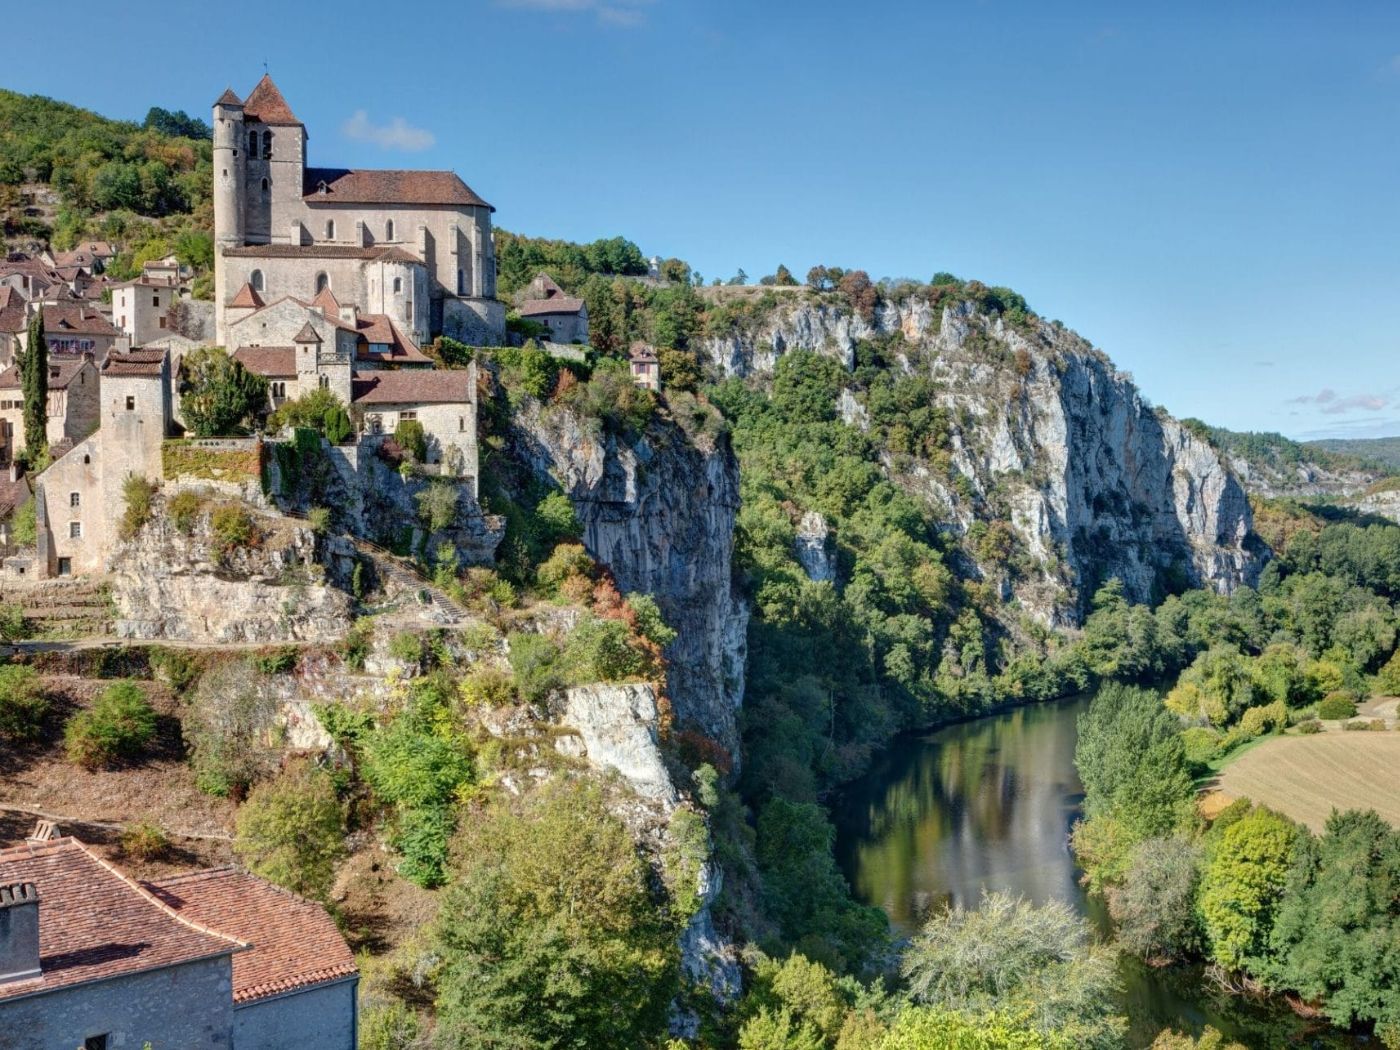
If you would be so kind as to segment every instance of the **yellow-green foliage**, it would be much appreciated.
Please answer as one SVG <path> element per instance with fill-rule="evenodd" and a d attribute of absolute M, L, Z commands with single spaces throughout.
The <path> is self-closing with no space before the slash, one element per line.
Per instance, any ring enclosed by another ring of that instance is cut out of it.
<path fill-rule="evenodd" d="M 186 535 L 192 534 L 202 502 L 200 497 L 192 491 L 181 491 L 170 498 L 167 502 L 167 511 L 177 530 Z"/>
<path fill-rule="evenodd" d="M 162 468 L 166 479 L 192 478 L 241 482 L 249 478 L 259 478 L 261 468 L 260 455 L 257 447 L 233 449 L 203 447 L 188 440 L 167 440 L 162 447 Z"/>

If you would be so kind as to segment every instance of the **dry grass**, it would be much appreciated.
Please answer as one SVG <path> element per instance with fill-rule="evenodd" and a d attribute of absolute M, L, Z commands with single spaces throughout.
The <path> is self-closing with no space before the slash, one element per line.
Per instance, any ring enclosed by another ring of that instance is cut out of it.
<path fill-rule="evenodd" d="M 1247 797 L 1279 811 L 1319 832 L 1333 810 L 1373 809 L 1394 827 L 1400 827 L 1400 743 L 1400 732 L 1329 732 L 1310 736 L 1290 735 L 1269 740 L 1227 765 L 1215 786 L 1229 798 Z"/>

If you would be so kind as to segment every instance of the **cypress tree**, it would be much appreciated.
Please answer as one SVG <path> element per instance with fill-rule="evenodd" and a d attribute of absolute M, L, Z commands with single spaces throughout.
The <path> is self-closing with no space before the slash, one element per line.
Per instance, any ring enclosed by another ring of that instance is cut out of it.
<path fill-rule="evenodd" d="M 46 422 L 47 418 L 48 368 L 48 352 L 42 312 L 40 308 L 29 323 L 26 348 L 20 364 L 25 434 L 25 454 L 31 466 L 42 459 L 47 449 Z"/>

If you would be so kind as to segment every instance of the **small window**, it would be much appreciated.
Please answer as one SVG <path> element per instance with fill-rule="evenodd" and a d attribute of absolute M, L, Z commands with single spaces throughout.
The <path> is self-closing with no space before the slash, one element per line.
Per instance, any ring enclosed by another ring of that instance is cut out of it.
<path fill-rule="evenodd" d="M 315 290 L 317 294 L 328 289 L 330 285 L 327 273 L 322 272 L 317 274 L 315 285 Z"/>
<path fill-rule="evenodd" d="M 160 329 L 165 329 L 167 326 L 167 319 L 165 316 L 161 316 L 158 320 L 158 324 Z"/>
<path fill-rule="evenodd" d="M 65 577 L 71 575 L 71 558 L 61 556 L 58 560 L 58 575 Z M 87 1044 L 105 1048 L 107 1044 L 104 1039 L 104 1042 L 97 1044 Z"/>
<path fill-rule="evenodd" d="M 134 411 L 136 407 L 136 398 L 132 395 L 127 395 L 125 399 L 125 405 L 126 411 Z"/>
<path fill-rule="evenodd" d="M 75 491 L 70 493 L 70 507 L 75 509 L 80 507 L 81 498 L 81 494 Z"/>
<path fill-rule="evenodd" d="M 109 1035 L 104 1033 L 99 1035 L 91 1036 L 85 1040 L 83 1050 L 108 1050 L 109 1044 Z"/>
<path fill-rule="evenodd" d="M 457 294 L 462 295 L 466 294 L 466 282 L 464 270 L 459 269 L 457 273 Z"/>
<path fill-rule="evenodd" d="M 325 238 L 332 241 L 335 237 L 335 225 L 334 220 L 327 220 L 325 227 Z"/>
<path fill-rule="evenodd" d="M 270 159 L 273 154 L 273 133 L 269 130 L 263 131 L 263 159 Z"/>
<path fill-rule="evenodd" d="M 465 432 L 465 417 L 459 417 L 459 432 Z"/>
<path fill-rule="evenodd" d="M 258 134 L 256 130 L 250 130 L 248 133 L 248 152 L 251 157 L 256 157 L 258 150 Z"/>
<path fill-rule="evenodd" d="M 80 539 L 82 536 L 82 524 L 78 521 L 70 522 L 69 533 L 70 538 L 75 539 Z"/>
<path fill-rule="evenodd" d="M 261 270 L 256 269 L 251 272 L 249 279 L 249 283 L 254 290 L 260 292 L 264 290 L 264 278 Z"/>
<path fill-rule="evenodd" d="M 393 280 L 393 292 L 399 295 L 402 291 L 402 278 L 396 276 Z"/>
<path fill-rule="evenodd" d="M 269 195 L 270 187 L 269 181 L 266 177 L 261 180 L 261 190 L 265 198 Z"/>
<path fill-rule="evenodd" d="M 416 410 L 407 410 L 399 413 L 399 417 L 400 421 L 410 421 L 417 419 Z"/>
<path fill-rule="evenodd" d="M 91 462 L 90 454 L 84 454 L 83 459 L 83 463 L 88 466 Z"/>
<path fill-rule="evenodd" d="M 393 220 L 386 220 L 385 237 L 386 241 L 393 241 L 395 228 Z"/>
<path fill-rule="evenodd" d="M 323 374 L 318 377 L 320 389 L 328 389 L 329 385 L 329 377 Z"/>
<path fill-rule="evenodd" d="M 160 299 L 158 294 L 152 294 L 152 307 L 159 307 L 160 303 Z"/>

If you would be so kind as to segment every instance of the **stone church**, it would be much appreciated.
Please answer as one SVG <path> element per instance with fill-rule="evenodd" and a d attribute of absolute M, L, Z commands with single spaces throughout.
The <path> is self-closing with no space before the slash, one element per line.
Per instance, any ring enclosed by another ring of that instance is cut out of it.
<path fill-rule="evenodd" d="M 472 345 L 499 345 L 504 335 L 504 305 L 495 299 L 496 272 L 491 216 L 494 209 L 453 172 L 307 167 L 307 132 L 269 76 L 265 75 L 245 101 L 228 89 L 213 105 L 214 142 L 215 282 L 217 342 L 231 348 L 229 307 L 246 285 L 269 304 L 286 296 L 308 301 L 329 289 L 340 303 L 354 306 L 363 314 L 389 316 L 421 345 L 439 333 Z"/>

